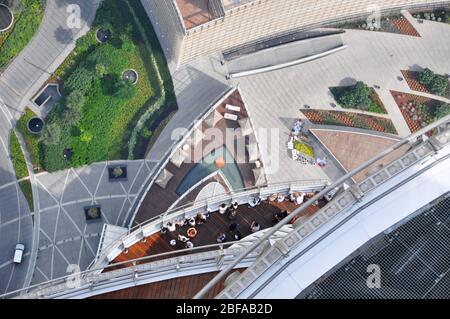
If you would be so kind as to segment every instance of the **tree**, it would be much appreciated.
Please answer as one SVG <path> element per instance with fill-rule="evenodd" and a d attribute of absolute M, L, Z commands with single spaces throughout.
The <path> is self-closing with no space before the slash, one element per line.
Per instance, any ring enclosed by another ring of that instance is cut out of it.
<path fill-rule="evenodd" d="M 437 95 L 441 95 L 445 93 L 447 89 L 449 83 L 446 77 L 441 75 L 436 75 L 433 80 L 429 88 L 432 93 Z"/>
<path fill-rule="evenodd" d="M 101 78 L 103 78 L 107 73 L 107 69 L 105 65 L 101 63 L 98 63 L 95 68 L 96 70 L 97 76 Z"/>
<path fill-rule="evenodd" d="M 76 124 L 78 122 L 82 115 L 82 108 L 85 102 L 85 98 L 84 94 L 79 91 L 73 91 L 67 96 L 66 101 L 66 106 L 64 110 L 63 117 L 64 120 L 67 124 L 72 125 Z"/>
<path fill-rule="evenodd" d="M 449 85 L 448 80 L 445 76 L 438 74 L 435 73 L 431 70 L 427 68 L 420 73 L 419 78 L 420 83 L 426 86 L 432 93 L 437 95 L 441 95 L 445 93 Z"/>
<path fill-rule="evenodd" d="M 60 141 L 61 135 L 61 129 L 59 125 L 55 123 L 53 123 L 46 126 L 45 126 L 41 136 L 41 141 L 46 145 L 52 145 L 56 144 Z"/>
<path fill-rule="evenodd" d="M 65 87 L 67 91 L 71 92 L 72 91 L 78 91 L 84 94 L 91 88 L 92 82 L 95 76 L 94 72 L 82 66 L 80 66 L 74 70 L 74 71 L 65 83 Z"/>
<path fill-rule="evenodd" d="M 430 85 L 432 82 L 435 76 L 434 72 L 428 68 L 426 68 L 420 73 L 419 78 L 420 83 L 426 86 Z"/>
<path fill-rule="evenodd" d="M 436 118 L 439 119 L 444 117 L 450 114 L 450 104 L 443 104 L 437 109 L 436 114 Z"/>
<path fill-rule="evenodd" d="M 113 94 L 116 98 L 123 99 L 128 99 L 133 97 L 135 93 L 135 87 L 130 82 L 122 80 L 120 80 L 114 84 L 114 94 Z"/>
<path fill-rule="evenodd" d="M 348 90 L 338 97 L 338 102 L 344 107 L 351 108 L 355 108 L 364 110 L 368 110 L 372 103 L 371 95 L 373 91 L 364 83 L 360 81 L 353 86 L 348 88 Z"/>

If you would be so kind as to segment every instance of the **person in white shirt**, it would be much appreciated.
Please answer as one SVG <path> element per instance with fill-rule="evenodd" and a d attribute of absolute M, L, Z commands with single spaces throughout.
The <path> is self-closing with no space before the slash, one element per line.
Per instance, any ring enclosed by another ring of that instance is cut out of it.
<path fill-rule="evenodd" d="M 251 229 L 252 233 L 254 233 L 260 231 L 261 227 L 260 224 L 259 224 L 255 221 L 253 221 L 251 225 Z"/>
<path fill-rule="evenodd" d="M 219 209 L 219 213 L 223 215 L 224 214 L 226 213 L 227 209 L 227 207 L 225 203 L 224 203 L 220 205 Z"/>
<path fill-rule="evenodd" d="M 185 243 L 189 241 L 189 238 L 180 234 L 178 235 L 178 239 L 180 242 L 184 242 Z"/>
<path fill-rule="evenodd" d="M 191 241 L 187 241 L 186 244 L 186 249 L 190 249 L 194 247 L 194 245 Z"/>
<path fill-rule="evenodd" d="M 174 223 L 170 222 L 168 222 L 166 226 L 167 230 L 170 232 L 174 232 L 176 229 L 176 225 Z"/>

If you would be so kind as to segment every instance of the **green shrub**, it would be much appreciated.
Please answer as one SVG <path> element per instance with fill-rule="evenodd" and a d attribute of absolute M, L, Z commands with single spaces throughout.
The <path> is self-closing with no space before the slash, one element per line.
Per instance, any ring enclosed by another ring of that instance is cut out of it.
<path fill-rule="evenodd" d="M 18 180 L 28 176 L 28 172 L 24 154 L 22 150 L 18 139 L 14 131 L 12 129 L 10 132 L 10 148 L 11 160 Z"/>
<path fill-rule="evenodd" d="M 351 86 L 330 88 L 331 91 L 339 104 L 344 108 L 350 108 L 376 113 L 386 113 L 384 108 L 375 91 L 363 82 L 359 81 L 355 85 Z"/>
<path fill-rule="evenodd" d="M 167 107 L 168 103 L 155 103 L 168 92 L 171 104 L 175 100 L 170 75 L 156 36 L 151 38 L 146 38 L 152 27 L 139 1 L 105 0 L 101 4 L 92 28 L 85 37 L 78 41 L 75 51 L 55 73 L 64 81 L 63 99 L 60 104 L 52 110 L 47 119 L 47 126 L 56 125 L 60 126 L 60 134 L 58 143 L 41 142 L 43 166 L 50 172 L 70 167 L 76 167 L 101 161 L 128 158 L 128 149 L 134 133 L 144 114 L 152 114 L 163 108 Z M 113 32 L 108 42 L 100 45 L 95 39 L 95 33 L 102 25 Z M 131 68 L 138 72 L 140 81 L 135 85 L 121 79 L 122 72 Z M 145 18 L 144 28 L 137 28 L 137 19 L 131 11 L 131 7 Z M 83 103 L 73 103 L 69 97 L 74 94 L 84 95 Z M 63 158 L 64 149 L 71 149 L 73 153 L 70 161 Z M 48 141 L 55 142 L 54 134 L 43 133 Z M 154 43 L 158 49 L 154 52 L 151 46 L 146 45 L 147 41 Z M 160 81 L 157 76 L 160 70 L 164 77 L 164 81 Z M 81 105 L 81 113 L 77 112 Z M 158 61 L 154 66 L 153 60 Z"/>
<path fill-rule="evenodd" d="M 28 121 L 37 116 L 30 109 L 26 108 L 24 113 L 17 123 L 16 128 L 21 134 L 25 142 L 30 159 L 36 171 L 40 171 L 42 168 L 40 151 L 39 144 L 39 136 L 31 133 L 28 129 Z"/>
<path fill-rule="evenodd" d="M 439 119 L 444 117 L 450 114 L 450 104 L 441 104 L 443 105 L 439 106 L 436 112 L 436 118 Z"/>
<path fill-rule="evenodd" d="M 42 19 L 44 11 L 44 1 L 38 0 L 22 0 L 22 11 L 16 15 L 14 25 L 8 34 L 6 38 L 3 38 L 0 44 L 0 70 L 6 67 L 10 62 L 13 59 L 23 50 L 30 41 L 38 29 Z"/>
<path fill-rule="evenodd" d="M 437 95 L 441 95 L 445 93 L 449 85 L 447 77 L 439 74 L 434 73 L 433 71 L 427 68 L 426 67 L 419 75 L 419 79 L 420 83 L 427 87 L 432 93 Z"/>
<path fill-rule="evenodd" d="M 61 128 L 59 124 L 57 123 L 50 123 L 45 126 L 43 132 L 42 131 L 41 141 L 46 145 L 53 145 L 59 143 L 61 138 Z"/>

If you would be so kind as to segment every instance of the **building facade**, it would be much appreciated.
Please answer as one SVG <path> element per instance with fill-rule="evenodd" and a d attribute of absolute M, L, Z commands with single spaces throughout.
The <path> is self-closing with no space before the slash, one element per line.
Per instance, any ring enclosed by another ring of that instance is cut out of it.
<path fill-rule="evenodd" d="M 432 0 L 373 0 L 369 2 L 364 0 L 218 0 L 141 0 L 155 28 L 166 54 L 169 64 L 178 66 L 202 55 L 225 50 L 267 37 L 271 37 L 294 30 L 312 27 L 347 19 L 372 15 L 392 10 L 422 6 L 427 7 L 448 5 L 450 1 Z"/>

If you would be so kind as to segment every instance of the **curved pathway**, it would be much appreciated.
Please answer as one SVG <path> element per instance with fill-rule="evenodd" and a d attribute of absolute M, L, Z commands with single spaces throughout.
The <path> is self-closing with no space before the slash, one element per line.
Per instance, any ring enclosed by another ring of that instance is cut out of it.
<path fill-rule="evenodd" d="M 32 227 L 39 224 L 39 206 L 35 206 L 37 210 L 33 220 L 26 201 L 18 185 L 9 156 L 9 133 L 19 118 L 32 97 L 70 53 L 74 47 L 76 39 L 86 33 L 95 16 L 100 0 L 54 0 L 47 2 L 44 18 L 36 35 L 23 51 L 15 59 L 0 77 L 0 197 L 1 201 L 0 214 L 0 249 L 4 252 L 0 260 L 0 291 L 4 292 L 14 290 L 30 284 L 36 258 L 38 235 L 36 231 L 39 227 Z M 14 247 L 17 242 L 25 243 L 26 249 L 23 263 L 18 266 L 14 265 L 11 260 L 14 252 Z M 68 9 L 68 5 L 78 5 L 80 9 L 80 24 L 69 29 L 68 22 L 72 12 Z M 25 154 L 35 197 L 36 191 L 35 181 L 28 154 Z"/>

